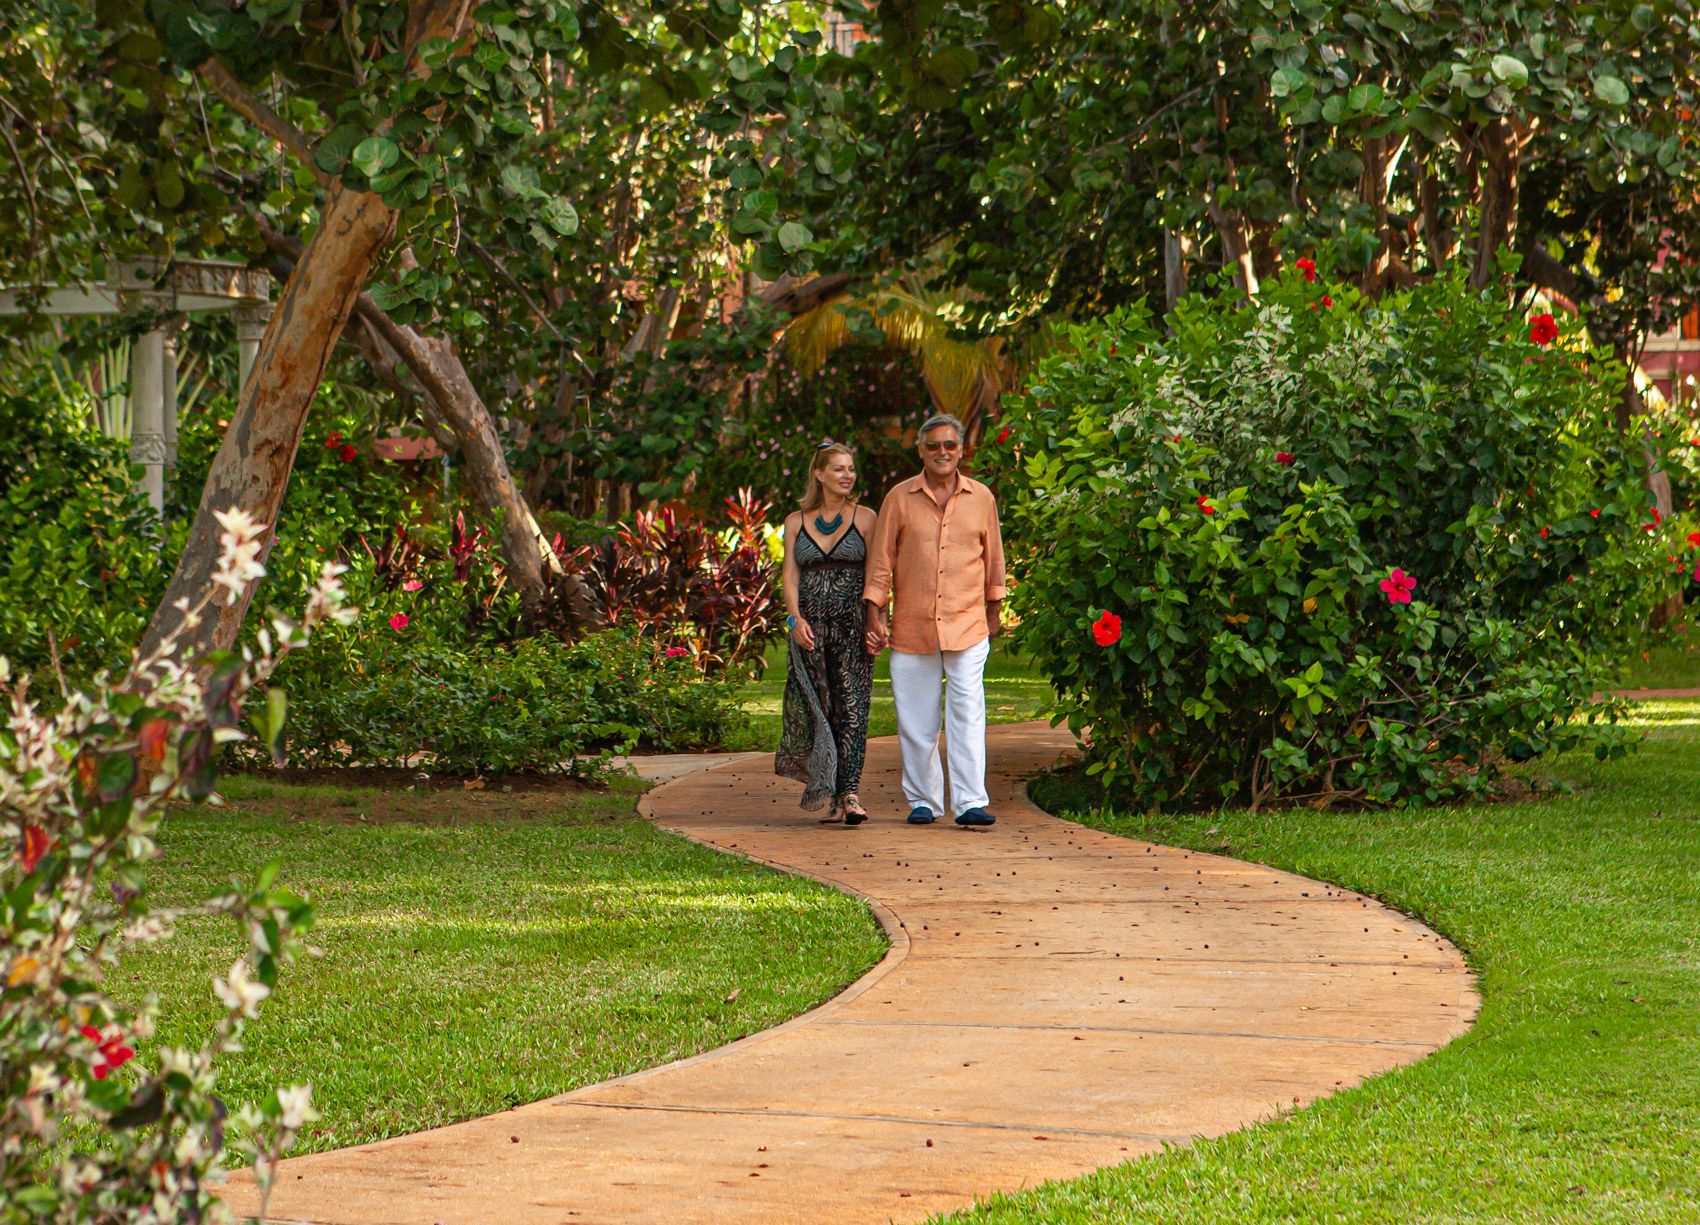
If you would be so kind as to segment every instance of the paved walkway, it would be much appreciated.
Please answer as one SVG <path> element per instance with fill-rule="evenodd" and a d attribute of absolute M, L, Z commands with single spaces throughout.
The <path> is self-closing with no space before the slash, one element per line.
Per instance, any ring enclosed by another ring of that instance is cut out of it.
<path fill-rule="evenodd" d="M 795 807 L 796 786 L 772 778 L 770 757 L 751 755 L 675 779 L 645 797 L 653 820 L 696 839 L 863 894 L 891 936 L 891 951 L 875 970 L 831 1002 L 787 1024 L 695 1058 L 454 1127 L 283 1163 L 271 1218 L 345 1223 L 796 1222 L 916 1221 L 991 1193 L 1065 1177 L 1250 1124 L 1427 1054 L 1470 1026 L 1478 1000 L 1458 950 L 1418 923 L 1357 895 L 1265 867 L 1108 836 L 1047 817 L 1026 802 L 1022 780 L 1055 761 L 1067 738 L 1038 723 L 992 729 L 994 830 L 900 825 L 895 741 L 872 742 L 864 797 L 880 817 L 859 829 L 821 828 Z M 232 1179 L 233 1207 L 252 1209 L 251 1189 Z"/>

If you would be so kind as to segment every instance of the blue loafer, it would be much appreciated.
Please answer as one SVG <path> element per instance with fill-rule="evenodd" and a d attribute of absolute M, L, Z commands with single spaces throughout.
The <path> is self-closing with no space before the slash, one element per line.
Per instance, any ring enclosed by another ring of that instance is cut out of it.
<path fill-rule="evenodd" d="M 972 808 L 958 815 L 955 819 L 955 823 L 960 826 L 966 826 L 980 827 L 994 825 L 996 820 L 995 816 L 984 808 Z"/>
<path fill-rule="evenodd" d="M 936 819 L 932 811 L 924 806 L 917 806 L 911 810 L 907 818 L 907 823 L 914 825 L 932 824 Z"/>

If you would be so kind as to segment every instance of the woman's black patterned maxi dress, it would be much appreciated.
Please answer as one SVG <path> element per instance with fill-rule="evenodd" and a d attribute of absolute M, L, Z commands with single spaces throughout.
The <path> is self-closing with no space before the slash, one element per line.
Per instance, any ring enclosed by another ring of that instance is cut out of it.
<path fill-rule="evenodd" d="M 803 527 L 793 550 L 799 573 L 798 610 L 814 633 L 815 649 L 804 652 L 793 638 L 789 645 L 789 674 L 784 695 L 782 737 L 775 761 L 776 774 L 805 783 L 801 807 L 816 811 L 832 800 L 859 791 L 870 705 L 873 661 L 865 649 L 862 596 L 868 546 L 855 525 L 826 553 Z"/>

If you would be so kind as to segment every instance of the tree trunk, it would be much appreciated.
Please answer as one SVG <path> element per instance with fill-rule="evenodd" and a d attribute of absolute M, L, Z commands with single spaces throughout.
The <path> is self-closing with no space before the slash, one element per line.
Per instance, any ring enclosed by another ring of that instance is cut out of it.
<path fill-rule="evenodd" d="M 199 625 L 185 630 L 180 602 L 193 607 L 209 594 L 219 552 L 219 529 L 213 513 L 240 507 L 269 530 L 275 527 L 308 411 L 333 351 L 373 265 L 393 234 L 395 215 L 378 196 L 337 187 L 331 188 L 320 226 L 282 292 L 263 337 L 251 376 L 240 392 L 238 407 L 210 470 L 184 552 L 140 644 L 144 656 L 162 648 L 173 660 L 189 661 L 209 650 L 233 647 L 252 596 L 252 587 L 233 603 L 210 609 Z"/>
<path fill-rule="evenodd" d="M 1240 214 L 1227 212 L 1215 202 L 1214 189 L 1207 189 L 1207 210 L 1220 235 L 1224 249 L 1224 264 L 1236 266 L 1235 284 L 1252 297 L 1259 291 L 1259 281 L 1244 220 Z"/>
<path fill-rule="evenodd" d="M 509 579 L 519 594 L 527 623 L 535 628 L 549 622 L 557 612 L 563 613 L 571 629 L 583 629 L 588 602 L 569 592 L 569 607 L 557 611 L 554 601 L 555 586 L 563 576 L 561 565 L 512 475 L 493 419 L 451 343 L 444 338 L 426 337 L 391 320 L 369 295 L 361 294 L 357 304 L 362 319 L 371 325 L 401 358 L 425 392 L 435 412 L 452 433 L 469 473 L 468 483 L 482 513 L 500 524 L 500 541 Z"/>
<path fill-rule="evenodd" d="M 1187 291 L 1188 283 L 1188 271 L 1187 264 L 1191 245 L 1188 238 L 1176 231 L 1164 229 L 1165 284 L 1165 295 L 1166 313 L 1172 313 Z"/>
<path fill-rule="evenodd" d="M 1475 262 L 1470 283 L 1474 289 L 1485 289 L 1495 278 L 1498 251 L 1501 247 L 1513 244 L 1516 232 L 1519 188 L 1518 180 L 1521 146 L 1511 121 L 1501 116 L 1481 130 L 1483 180 L 1481 195 L 1480 228 Z"/>

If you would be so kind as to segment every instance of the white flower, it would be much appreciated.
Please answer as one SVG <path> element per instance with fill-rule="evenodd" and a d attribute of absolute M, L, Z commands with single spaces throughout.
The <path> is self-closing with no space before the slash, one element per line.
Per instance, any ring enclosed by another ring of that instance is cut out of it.
<path fill-rule="evenodd" d="M 277 1094 L 281 1110 L 281 1122 L 283 1127 L 290 1130 L 298 1130 L 306 1123 L 320 1116 L 311 1107 L 312 1090 L 310 1085 L 300 1085 L 278 1090 Z"/>
<path fill-rule="evenodd" d="M 262 984 L 249 980 L 250 968 L 246 959 L 240 959 L 233 966 L 226 980 L 214 979 L 214 991 L 227 1008 L 240 1011 L 241 1015 L 251 1019 L 258 1016 L 258 1004 L 270 995 L 270 988 Z"/>
<path fill-rule="evenodd" d="M 263 529 L 248 513 L 237 507 L 213 513 L 221 529 L 221 550 L 216 570 L 212 578 L 213 586 L 225 589 L 228 594 L 226 603 L 233 604 L 243 595 L 249 582 L 264 575 L 266 569 L 259 563 L 262 541 Z"/>

